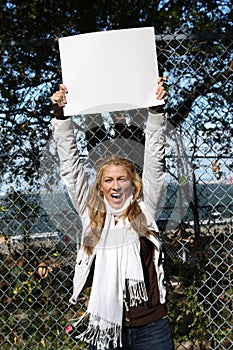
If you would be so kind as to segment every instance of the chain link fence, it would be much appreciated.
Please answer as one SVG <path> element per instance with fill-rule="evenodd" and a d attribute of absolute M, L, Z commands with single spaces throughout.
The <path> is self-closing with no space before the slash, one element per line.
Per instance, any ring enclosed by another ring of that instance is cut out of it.
<path fill-rule="evenodd" d="M 166 178 L 163 197 L 156 218 L 164 245 L 166 256 L 165 266 L 168 295 L 168 311 L 174 332 L 176 350 L 201 349 L 232 349 L 232 280 L 233 212 L 232 199 L 233 195 L 232 130 L 232 100 L 227 98 L 232 90 L 231 77 L 226 66 L 232 59 L 232 41 L 229 37 L 205 35 L 188 36 L 180 35 L 156 35 L 158 57 L 163 75 L 169 75 L 169 101 L 166 107 L 168 121 L 166 147 Z M 1 113 L 2 141 L 2 161 L 10 164 L 1 173 L 0 248 L 1 262 L 0 343 L 1 349 L 87 349 L 86 345 L 75 339 L 75 334 L 68 336 L 64 327 L 84 314 L 88 302 L 89 288 L 84 290 L 77 305 L 73 306 L 68 303 L 72 288 L 72 280 L 77 248 L 80 239 L 81 223 L 71 204 L 65 188 L 59 177 L 59 167 L 55 144 L 52 137 L 40 136 L 33 125 L 29 106 L 33 110 L 39 102 L 40 93 L 50 94 L 51 83 L 44 83 L 41 76 L 41 84 L 35 88 L 27 89 L 27 98 L 25 102 L 29 111 L 24 120 L 19 122 L 20 134 L 12 125 L 4 120 L 5 114 Z M 144 139 L 144 128 L 147 116 L 147 109 L 73 117 L 80 156 L 91 183 L 95 174 L 95 163 L 108 154 L 120 154 L 134 160 L 140 172 L 143 165 Z M 29 159 L 29 168 L 36 163 L 39 179 L 37 186 L 29 187 L 23 173 L 17 173 L 22 158 L 20 147 L 25 149 Z M 85 318 L 78 332 L 85 328 Z M 18 110 L 14 115 L 16 121 L 20 114 Z M 37 50 L 45 50 L 47 46 L 41 46 Z M 10 45 L 7 54 L 12 54 Z"/>

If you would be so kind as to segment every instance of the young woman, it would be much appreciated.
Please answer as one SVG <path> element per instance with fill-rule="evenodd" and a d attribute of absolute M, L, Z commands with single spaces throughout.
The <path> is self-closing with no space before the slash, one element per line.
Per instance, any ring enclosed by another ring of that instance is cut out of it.
<path fill-rule="evenodd" d="M 166 292 L 164 284 L 163 258 L 161 250 L 161 243 L 158 237 L 158 229 L 154 220 L 156 209 L 160 199 L 164 178 L 164 138 L 165 120 L 163 111 L 159 113 L 149 109 L 145 135 L 146 136 L 143 172 L 142 180 L 133 163 L 128 159 L 117 157 L 108 158 L 99 166 L 93 188 L 89 188 L 88 182 L 80 161 L 74 135 L 72 119 L 63 117 L 62 110 L 66 103 L 67 88 L 62 83 L 59 90 L 51 97 L 55 112 L 55 118 L 52 122 L 54 135 L 60 160 L 61 175 L 67 187 L 72 202 L 82 221 L 83 229 L 81 243 L 77 255 L 73 285 L 73 294 L 69 302 L 75 304 L 85 284 L 91 269 L 94 271 L 90 298 L 87 310 L 89 321 L 87 329 L 78 337 L 89 343 L 89 350 L 125 349 L 140 350 L 152 349 L 161 350 L 174 350 L 173 338 L 166 311 L 165 300 Z M 156 92 L 157 98 L 162 99 L 166 98 L 167 94 L 163 86 L 163 80 L 159 78 Z"/>

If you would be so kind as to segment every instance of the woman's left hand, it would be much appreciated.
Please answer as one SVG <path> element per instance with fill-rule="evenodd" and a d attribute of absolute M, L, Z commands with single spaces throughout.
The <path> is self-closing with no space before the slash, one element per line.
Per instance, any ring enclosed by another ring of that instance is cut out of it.
<path fill-rule="evenodd" d="M 166 90 L 165 91 L 164 82 L 165 82 L 169 79 L 164 77 L 159 77 L 157 81 L 158 84 L 156 90 L 156 98 L 160 100 L 166 100 L 168 98 L 168 94 Z"/>

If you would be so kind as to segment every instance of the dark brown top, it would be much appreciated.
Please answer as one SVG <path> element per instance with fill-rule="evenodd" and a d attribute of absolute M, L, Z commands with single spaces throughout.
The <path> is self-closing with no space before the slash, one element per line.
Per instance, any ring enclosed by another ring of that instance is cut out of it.
<path fill-rule="evenodd" d="M 144 275 L 144 279 L 146 287 L 148 297 L 148 301 L 140 304 L 136 307 L 129 308 L 129 311 L 124 310 L 124 315 L 123 324 L 126 326 L 142 326 L 154 322 L 159 319 L 163 318 L 167 314 L 165 304 L 160 304 L 159 297 L 159 291 L 158 287 L 157 274 L 154 265 L 153 261 L 154 251 L 155 248 L 152 242 L 150 242 L 146 237 L 140 237 L 140 253 Z M 127 296 L 126 300 L 129 301 L 129 294 L 127 290 Z"/>

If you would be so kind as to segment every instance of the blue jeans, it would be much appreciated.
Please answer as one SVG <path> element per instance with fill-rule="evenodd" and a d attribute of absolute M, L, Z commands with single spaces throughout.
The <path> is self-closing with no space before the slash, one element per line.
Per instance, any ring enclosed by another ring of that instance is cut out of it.
<path fill-rule="evenodd" d="M 123 329 L 122 339 L 123 347 L 114 348 L 111 346 L 106 350 L 174 350 L 173 336 L 171 328 L 167 317 L 154 322 L 149 324 L 145 326 L 137 327 L 127 327 Z M 98 350 L 95 346 L 90 345 L 88 350 Z"/>

